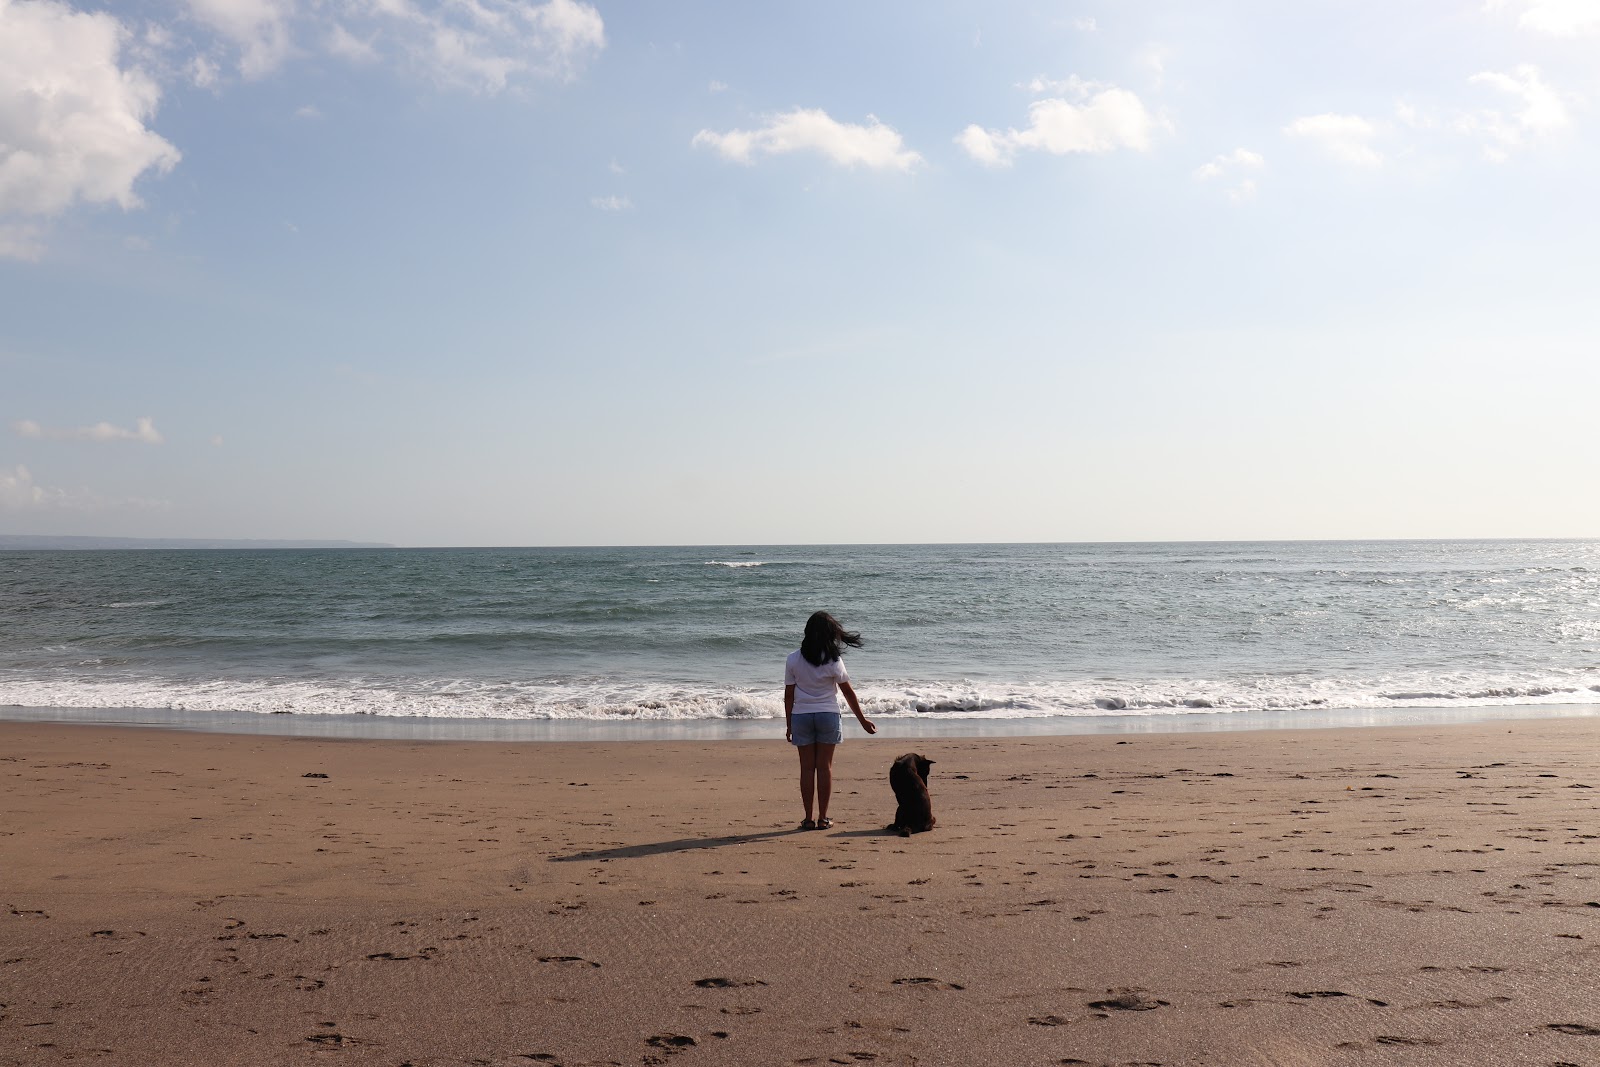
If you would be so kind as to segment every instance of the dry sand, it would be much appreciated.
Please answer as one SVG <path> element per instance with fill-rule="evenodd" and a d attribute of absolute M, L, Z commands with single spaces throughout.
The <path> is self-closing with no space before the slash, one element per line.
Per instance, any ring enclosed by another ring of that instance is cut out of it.
<path fill-rule="evenodd" d="M 0 1063 L 208 1064 L 978 1064 L 1600 1064 L 1600 719 L 1429 727 L 1151 736 L 849 741 L 839 753 L 834 829 L 799 834 L 791 749 L 774 742 L 530 744 L 301 740 L 62 725 L 0 723 Z M 881 831 L 894 809 L 885 778 L 890 759 L 911 747 L 932 756 L 937 830 L 905 840 Z"/>

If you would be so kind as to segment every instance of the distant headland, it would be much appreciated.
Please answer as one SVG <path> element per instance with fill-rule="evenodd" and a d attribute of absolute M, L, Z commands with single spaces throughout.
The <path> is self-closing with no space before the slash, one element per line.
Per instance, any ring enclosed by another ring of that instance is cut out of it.
<path fill-rule="evenodd" d="M 222 539 L 150 538 L 41 535 L 0 535 L 0 550 L 101 550 L 124 549 L 308 549 L 393 548 L 393 544 L 342 540 Z"/>

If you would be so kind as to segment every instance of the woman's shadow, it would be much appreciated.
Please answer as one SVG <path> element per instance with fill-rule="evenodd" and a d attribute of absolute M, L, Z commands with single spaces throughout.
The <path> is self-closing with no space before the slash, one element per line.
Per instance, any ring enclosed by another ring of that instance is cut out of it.
<path fill-rule="evenodd" d="M 686 838 L 667 841 L 580 852 L 549 857 L 549 862 L 572 862 L 638 858 L 690 850 L 719 848 L 813 832 L 794 828 L 749 834 L 699 838 Z M 825 834 L 829 839 L 891 836 L 893 832 L 887 829 L 866 829 Z"/>

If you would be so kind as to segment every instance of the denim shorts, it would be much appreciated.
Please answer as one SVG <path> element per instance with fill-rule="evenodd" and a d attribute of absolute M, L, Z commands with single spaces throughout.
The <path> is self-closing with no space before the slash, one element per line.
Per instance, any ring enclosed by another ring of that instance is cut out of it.
<path fill-rule="evenodd" d="M 841 715 L 837 712 L 811 713 L 794 714 L 791 721 L 792 744 L 802 747 L 817 743 L 831 744 L 836 745 L 842 743 L 842 732 Z"/>

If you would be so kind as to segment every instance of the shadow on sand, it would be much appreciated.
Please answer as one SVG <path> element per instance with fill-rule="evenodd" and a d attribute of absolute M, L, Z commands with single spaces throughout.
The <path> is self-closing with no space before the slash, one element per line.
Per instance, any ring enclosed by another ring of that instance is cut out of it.
<path fill-rule="evenodd" d="M 781 830 L 719 837 L 690 838 L 581 852 L 550 857 L 549 862 L 569 862 L 637 858 L 689 850 L 717 848 L 754 842 L 789 836 L 806 832 L 795 828 Z"/>
<path fill-rule="evenodd" d="M 549 857 L 549 862 L 572 862 L 638 858 L 690 850 L 717 848 L 756 842 L 811 832 L 795 828 L 748 834 L 717 837 L 691 838 L 587 851 Z M 882 827 L 825 834 L 829 839 L 893 836 L 893 832 Z"/>

